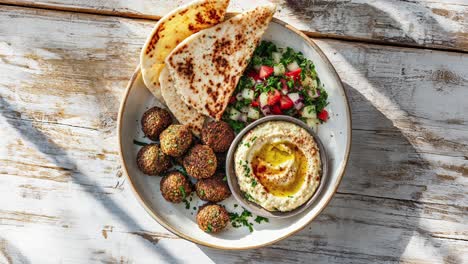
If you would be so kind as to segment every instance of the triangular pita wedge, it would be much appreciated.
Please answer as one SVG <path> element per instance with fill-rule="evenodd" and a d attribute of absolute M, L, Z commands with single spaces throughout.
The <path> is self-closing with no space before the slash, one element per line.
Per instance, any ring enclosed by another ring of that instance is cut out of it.
<path fill-rule="evenodd" d="M 221 118 L 231 96 L 254 51 L 272 18 L 276 8 L 276 5 L 266 5 L 235 16 L 217 25 L 199 32 L 189 37 L 179 44 L 166 59 L 166 66 L 176 83 L 176 87 L 184 102 L 196 109 L 201 114 L 213 117 L 218 120 Z"/>
<path fill-rule="evenodd" d="M 161 72 L 160 76 L 161 92 L 162 95 L 166 104 L 169 109 L 180 123 L 188 126 L 192 131 L 195 135 L 199 136 L 205 120 L 205 116 L 201 115 L 194 109 L 186 104 L 180 97 L 176 90 L 174 81 L 172 79 L 166 67 Z"/>
<path fill-rule="evenodd" d="M 159 76 L 161 71 L 164 67 L 164 61 L 168 54 L 182 41 L 191 35 L 201 30 L 215 25 L 224 20 L 224 16 L 230 0 L 197 0 L 176 9 L 160 19 L 149 36 L 141 52 L 140 56 L 142 77 L 145 84 L 152 93 L 160 100 L 162 100 L 159 83 Z"/>

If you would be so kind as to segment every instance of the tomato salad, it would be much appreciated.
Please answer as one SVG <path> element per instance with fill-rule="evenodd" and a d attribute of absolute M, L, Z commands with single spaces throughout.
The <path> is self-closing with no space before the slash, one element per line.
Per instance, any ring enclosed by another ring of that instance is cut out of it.
<path fill-rule="evenodd" d="M 316 73 L 313 62 L 304 57 L 301 52 L 296 52 L 290 48 L 279 48 L 271 42 L 263 41 L 256 49 L 252 58 L 246 70 L 240 79 L 222 119 L 229 123 L 237 133 L 249 123 L 264 116 L 271 115 L 287 115 L 299 118 L 315 129 L 319 123 L 327 122 L 329 115 L 325 108 L 328 104 L 328 96 Z"/>

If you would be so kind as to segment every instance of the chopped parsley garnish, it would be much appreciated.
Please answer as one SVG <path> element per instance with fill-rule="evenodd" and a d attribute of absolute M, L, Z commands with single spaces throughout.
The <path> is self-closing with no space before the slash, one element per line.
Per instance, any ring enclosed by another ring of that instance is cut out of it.
<path fill-rule="evenodd" d="M 229 217 L 232 225 L 234 228 L 238 228 L 243 226 L 248 227 L 249 231 L 252 232 L 253 232 L 253 224 L 248 221 L 250 220 L 248 220 L 252 215 L 253 214 L 244 208 L 243 212 L 241 214 L 235 213 L 229 213 Z"/>
<path fill-rule="evenodd" d="M 148 145 L 148 143 L 141 142 L 137 140 L 133 140 L 133 142 L 135 145 L 144 146 Z"/>
<path fill-rule="evenodd" d="M 181 192 L 183 200 L 184 199 L 186 199 L 186 192 L 184 186 L 179 186 L 179 191 Z"/>
<path fill-rule="evenodd" d="M 178 166 L 179 167 L 175 167 L 175 169 L 186 177 L 189 177 L 188 173 L 186 172 L 185 168 Z"/>
<path fill-rule="evenodd" d="M 181 200 L 185 203 L 185 207 L 186 209 L 190 209 L 190 203 L 187 199 L 187 196 L 185 188 L 183 186 L 179 186 L 179 190 L 182 195 L 183 200 Z"/>
<path fill-rule="evenodd" d="M 269 219 L 261 216 L 257 216 L 254 221 L 258 223 L 259 224 L 261 224 L 262 221 L 267 222 L 269 222 Z"/>
<path fill-rule="evenodd" d="M 253 187 L 254 187 L 259 183 L 255 180 L 252 180 L 251 185 Z"/>
<path fill-rule="evenodd" d="M 211 224 L 208 224 L 206 232 L 207 232 L 211 233 L 213 229 Z"/>
<path fill-rule="evenodd" d="M 250 194 L 246 193 L 244 193 L 244 198 L 248 200 L 249 201 L 255 202 L 255 200 Z"/>

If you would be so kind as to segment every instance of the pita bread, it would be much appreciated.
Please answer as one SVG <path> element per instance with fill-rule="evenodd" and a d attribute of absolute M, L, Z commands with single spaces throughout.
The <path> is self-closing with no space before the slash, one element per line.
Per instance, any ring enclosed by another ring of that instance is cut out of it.
<path fill-rule="evenodd" d="M 230 0 L 197 0 L 174 10 L 167 15 L 160 19 L 149 36 L 141 52 L 140 58 L 143 81 L 148 88 L 159 100 L 163 99 L 160 91 L 159 76 L 161 71 L 164 67 L 164 61 L 168 54 L 183 40 L 193 34 L 201 30 L 215 25 L 224 20 L 224 16 Z"/>
<path fill-rule="evenodd" d="M 160 90 L 166 104 L 169 109 L 180 123 L 188 126 L 192 131 L 195 135 L 199 136 L 205 120 L 205 116 L 201 115 L 194 109 L 186 104 L 182 100 L 177 92 L 175 85 L 166 67 L 161 72 L 159 81 L 161 86 L 161 90 Z"/>
<path fill-rule="evenodd" d="M 272 18 L 276 8 L 276 5 L 266 5 L 235 16 L 217 25 L 199 32 L 189 37 L 179 44 L 166 59 L 166 66 L 176 83 L 176 87 L 184 102 L 196 109 L 201 114 L 220 120 L 231 96 L 254 51 Z"/>

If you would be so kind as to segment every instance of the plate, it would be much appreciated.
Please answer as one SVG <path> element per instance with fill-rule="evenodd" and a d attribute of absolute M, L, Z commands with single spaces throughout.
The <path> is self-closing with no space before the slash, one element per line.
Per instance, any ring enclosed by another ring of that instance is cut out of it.
<path fill-rule="evenodd" d="M 173 233 L 183 238 L 201 245 L 221 249 L 249 249 L 261 247 L 277 242 L 299 231 L 308 225 L 327 205 L 336 191 L 345 171 L 350 150 L 351 138 L 351 119 L 348 101 L 342 84 L 334 68 L 317 45 L 305 35 L 291 26 L 277 19 L 273 19 L 262 39 L 270 41 L 281 47 L 291 47 L 296 51 L 300 51 L 315 64 L 318 75 L 328 93 L 330 105 L 326 107 L 330 114 L 330 119 L 324 124 L 320 125 L 317 134 L 325 147 L 328 158 L 328 178 L 323 184 L 323 190 L 310 207 L 302 213 L 286 219 L 270 218 L 268 223 L 256 224 L 253 216 L 250 221 L 254 224 L 254 231 L 250 232 L 246 227 L 238 228 L 230 227 L 217 234 L 206 233 L 199 229 L 195 220 L 196 208 L 204 203 L 194 195 L 189 210 L 184 203 L 173 204 L 166 201 L 162 198 L 159 188 L 159 184 L 161 177 L 147 176 L 140 172 L 136 164 L 136 156 L 140 146 L 134 144 L 134 140 L 144 141 L 144 136 L 140 124 L 140 118 L 146 110 L 153 106 L 161 106 L 144 85 L 139 68 L 134 73 L 129 83 L 119 111 L 118 124 L 118 136 L 122 166 L 131 187 L 145 209 L 157 222 Z M 232 197 L 220 203 L 230 212 L 242 212 L 241 206 L 234 207 L 238 202 Z"/>

